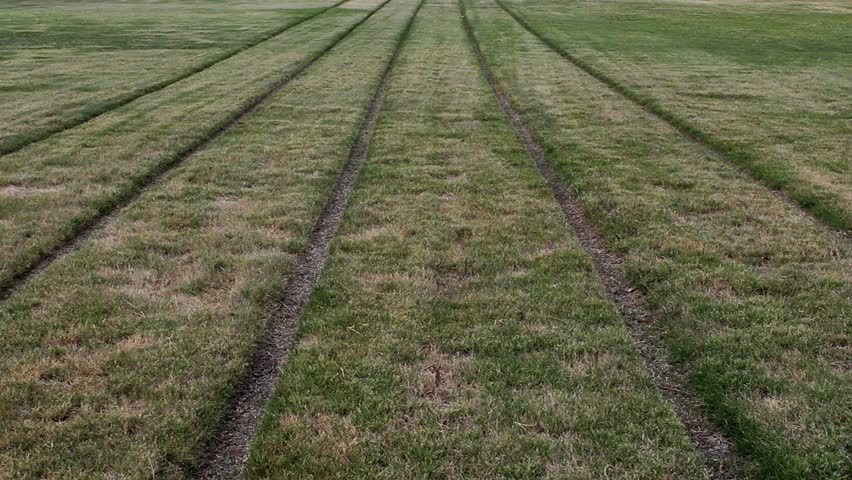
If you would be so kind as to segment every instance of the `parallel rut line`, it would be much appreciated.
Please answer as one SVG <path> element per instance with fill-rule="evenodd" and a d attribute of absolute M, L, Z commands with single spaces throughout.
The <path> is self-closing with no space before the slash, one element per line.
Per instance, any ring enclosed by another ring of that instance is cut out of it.
<path fill-rule="evenodd" d="M 541 146 L 524 123 L 486 62 L 467 15 L 463 0 L 458 0 L 465 30 L 483 75 L 489 84 L 498 102 L 525 145 L 537 168 L 549 187 L 560 206 L 566 221 L 575 232 L 582 246 L 592 261 L 595 270 L 611 299 L 615 302 L 632 338 L 637 346 L 645 366 L 652 375 L 657 389 L 673 408 L 695 448 L 703 455 L 706 470 L 711 479 L 737 479 L 734 454 L 730 451 L 730 442 L 700 411 L 701 402 L 688 391 L 682 374 L 673 368 L 657 338 L 647 327 L 658 319 L 645 305 L 642 294 L 628 283 L 623 272 L 623 258 L 613 252 L 585 215 L 581 207 L 548 161 Z"/>
<path fill-rule="evenodd" d="M 271 313 L 263 332 L 243 372 L 237 381 L 235 389 L 202 460 L 202 465 L 196 477 L 202 479 L 220 479 L 241 478 L 251 443 L 256 435 L 265 406 L 274 388 L 281 367 L 286 361 L 298 329 L 298 320 L 318 281 L 328 258 L 331 241 L 336 233 L 359 174 L 365 162 L 370 139 L 378 118 L 400 51 L 423 4 L 421 0 L 401 33 L 369 105 L 348 155 L 346 163 L 295 264 L 279 301 Z"/>
<path fill-rule="evenodd" d="M 811 220 L 826 232 L 846 241 L 850 241 L 850 232 L 837 222 L 822 216 L 786 193 L 780 188 L 761 178 L 732 158 L 730 153 L 731 147 L 711 136 L 695 125 L 659 105 L 656 101 L 637 92 L 569 52 L 554 42 L 542 35 L 522 17 L 506 6 L 503 0 L 494 0 L 503 10 L 528 32 L 534 36 L 543 44 L 579 69 L 643 110 L 676 132 L 682 137 L 699 147 L 710 156 L 752 179 L 755 183 L 765 188 L 780 201 L 791 206 Z"/>
<path fill-rule="evenodd" d="M 242 120 L 256 111 L 263 103 L 315 63 L 364 22 L 390 2 L 386 0 L 376 8 L 336 37 L 331 43 L 289 74 L 275 82 L 266 91 L 249 102 L 222 122 L 208 135 L 174 155 L 157 164 L 150 170 L 132 179 L 129 185 L 125 186 L 92 217 L 83 221 L 63 239 L 28 265 L 12 275 L 9 280 L 0 285 L 0 304 L 7 300 L 31 278 L 59 258 L 73 250 L 93 233 L 111 221 L 115 216 L 143 193 L 159 183 L 172 170 L 183 163 L 186 159 L 229 131 Z"/>
<path fill-rule="evenodd" d="M 270 32 L 253 42 L 229 51 L 170 79 L 153 84 L 136 91 L 125 98 L 120 98 L 101 107 L 84 114 L 77 120 L 64 123 L 52 129 L 15 141 L 5 147 L 0 147 L 0 157 L 22 150 L 28 146 L 45 140 L 53 136 L 89 122 L 99 117 L 133 102 L 141 98 L 160 91 L 174 84 L 211 68 L 247 50 L 270 40 L 299 25 L 343 4 L 349 0 L 341 0 L 336 3 L 317 12 Z"/>

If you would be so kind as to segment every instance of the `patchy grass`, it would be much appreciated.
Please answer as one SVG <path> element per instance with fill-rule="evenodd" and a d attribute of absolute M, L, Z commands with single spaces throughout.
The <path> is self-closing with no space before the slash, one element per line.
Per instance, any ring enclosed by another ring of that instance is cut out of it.
<path fill-rule="evenodd" d="M 221 3 L 150 0 L 85 2 L 53 1 L 32 3 L 16 1 L 4 2 L 0 23 L 0 127 L 0 155 L 53 132 L 72 126 L 147 92 L 152 91 L 258 42 L 332 4 L 331 0 L 285 1 L 255 0 Z"/>
<path fill-rule="evenodd" d="M 236 113 L 272 87 L 274 83 L 291 74 L 340 38 L 346 30 L 369 14 L 363 9 L 336 8 L 196 75 L 98 118 L 93 121 L 3 158 L 0 169 L 0 286 L 26 269 L 45 252 L 52 251 L 60 241 L 75 234 L 80 226 L 99 214 L 110 210 L 119 201 L 150 179 L 152 173 L 166 168 L 191 147 L 213 135 Z"/>
<path fill-rule="evenodd" d="M 79 249 L 55 262 L 5 304 L 0 312 L 0 476 L 35 478 L 182 478 L 195 467 L 201 448 L 242 365 L 280 291 L 294 255 L 299 251 L 342 165 L 381 74 L 415 2 L 394 0 L 249 118 L 172 172 L 162 184 L 147 192 Z"/>
<path fill-rule="evenodd" d="M 806 216 L 742 174 L 710 156 L 642 110 L 563 59 L 528 33 L 490 0 L 466 2 L 484 54 L 553 161 L 603 235 L 626 257 L 628 277 L 641 289 L 663 321 L 656 328 L 669 347 L 670 354 L 688 373 L 691 389 L 703 399 L 709 413 L 736 443 L 736 449 L 746 457 L 744 476 L 754 478 L 845 478 L 849 476 L 850 399 L 849 336 L 852 313 L 852 254 L 848 242 L 824 231 Z"/>
<path fill-rule="evenodd" d="M 674 414 L 657 393 L 615 309 L 606 296 L 580 246 L 566 226 L 557 205 L 503 115 L 481 75 L 463 30 L 457 3 L 431 1 L 425 5 L 400 56 L 368 158 L 323 277 L 304 314 L 298 344 L 290 356 L 246 468 L 249 478 L 703 478 L 701 460 L 691 447 Z"/>
<path fill-rule="evenodd" d="M 847 27 L 852 19 L 852 7 L 844 1 L 797 2 L 685 1 L 633 0 L 627 2 L 597 1 L 557 2 L 500 0 L 505 5 L 548 40 L 621 91 L 717 149 L 765 184 L 780 190 L 828 224 L 847 232 L 852 232 L 852 163 L 849 159 L 852 148 L 851 114 L 852 66 L 847 55 L 852 48 L 852 35 Z"/>
<path fill-rule="evenodd" d="M 243 47 L 332 3 L 325 0 L 241 0 L 230 2 L 10 0 L 0 7 L 0 150 L 105 108 L 104 115 L 0 158 L 0 289 L 91 220 L 133 199 L 101 229 L 22 284 L 0 308 L 0 478 L 184 478 L 192 476 L 238 378 L 345 160 L 374 90 L 417 0 L 392 0 L 344 40 L 342 35 L 377 7 L 379 0 L 351 0 L 252 48 Z M 825 222 L 848 232 L 850 221 L 850 5 L 840 1 L 650 0 L 594 1 L 497 0 L 545 38 L 544 44 L 491 0 L 464 0 L 487 62 L 597 230 L 623 258 L 627 280 L 641 291 L 659 322 L 649 326 L 712 421 L 734 441 L 743 479 L 850 478 L 852 427 L 850 341 L 852 310 L 852 244 L 767 188 L 777 188 Z M 394 74 L 365 168 L 331 252 L 329 265 L 305 312 L 301 330 L 251 452 L 247 472 L 252 478 L 704 478 L 702 460 L 653 382 L 595 272 L 477 68 L 455 0 L 430 0 L 415 24 Z M 228 120 L 333 45 L 338 45 L 222 135 L 215 136 Z M 237 49 L 244 49 L 221 63 L 113 110 L 114 103 Z M 721 151 L 743 170 L 736 169 L 680 135 L 658 116 Z M 168 171 L 139 196 L 133 195 L 159 171 Z"/>

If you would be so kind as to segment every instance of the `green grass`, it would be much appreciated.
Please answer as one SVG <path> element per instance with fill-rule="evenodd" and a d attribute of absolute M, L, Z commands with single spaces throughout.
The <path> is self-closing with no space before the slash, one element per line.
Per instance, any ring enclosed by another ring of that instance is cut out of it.
<path fill-rule="evenodd" d="M 415 23 L 395 70 L 367 162 L 332 250 L 328 267 L 303 316 L 297 346 L 290 356 L 247 466 L 250 478 L 703 478 L 700 457 L 693 451 L 674 414 L 657 393 L 620 318 L 606 296 L 578 242 L 566 226 L 559 209 L 484 82 L 463 31 L 457 3 L 428 1 Z"/>
<path fill-rule="evenodd" d="M 145 194 L 80 249 L 54 263 L 2 307 L 0 317 L 0 478 L 183 478 L 192 469 L 233 382 L 282 287 L 285 278 L 331 188 L 401 29 L 413 11 L 414 1 L 393 1 L 243 123 L 177 169 L 159 186 Z"/>
<path fill-rule="evenodd" d="M 640 0 L 622 1 L 520 2 L 505 0 L 501 2 L 554 45 L 612 86 L 716 149 L 762 182 L 781 191 L 829 225 L 846 232 L 852 232 L 852 164 L 849 160 L 852 132 L 850 126 L 852 75 L 848 54 L 852 47 L 852 34 L 846 27 L 852 19 L 852 8 L 843 1 L 807 2 L 707 2 Z"/>
<path fill-rule="evenodd" d="M 688 374 L 691 389 L 702 398 L 709 413 L 724 428 L 746 460 L 744 471 L 746 478 L 844 478 L 849 476 L 850 400 L 852 393 L 848 364 L 849 320 L 852 316 L 852 253 L 847 242 L 827 233 L 808 218 L 741 173 L 710 156 L 629 101 L 581 71 L 535 39 L 490 0 L 466 2 L 485 55 L 560 172 L 603 235 L 626 257 L 627 276 L 642 290 L 662 320 L 656 327 L 671 355 Z"/>
<path fill-rule="evenodd" d="M 290 74 L 341 37 L 346 30 L 367 16 L 367 10 L 336 8 L 300 25 L 269 41 L 245 51 L 214 67 L 100 117 L 93 121 L 3 158 L 0 167 L 0 285 L 25 269 L 43 253 L 51 251 L 59 241 L 73 234 L 79 226 L 102 212 L 109 211 L 119 199 L 127 196 L 155 172 L 171 164 L 190 147 L 214 133 L 244 106 L 269 89 L 272 84 Z"/>
<path fill-rule="evenodd" d="M 498 0 L 545 37 L 545 45 L 491 0 L 464 0 L 488 65 L 597 230 L 624 259 L 625 277 L 644 295 L 658 322 L 647 327 L 683 375 L 706 415 L 733 441 L 742 479 L 852 478 L 852 383 L 849 352 L 852 312 L 852 245 L 767 188 L 776 187 L 825 222 L 849 231 L 850 179 L 850 5 L 838 0 L 798 1 L 690 0 Z M 705 478 L 701 458 L 645 368 L 634 344 L 578 241 L 482 76 L 464 31 L 457 0 L 427 0 L 403 46 L 364 166 L 322 277 L 300 321 L 300 331 L 251 450 L 246 472 L 250 478 Z M 195 472 L 238 378 L 344 163 L 375 88 L 419 0 L 393 0 L 243 120 L 167 173 L 73 250 L 53 261 L 0 304 L 0 478 L 189 478 Z M 0 287 L 93 218 L 112 209 L 273 86 L 329 47 L 381 2 L 352 0 L 197 74 L 0 159 Z M 330 4 L 324 1 L 10 0 L 0 6 L 0 148 L 88 114 L 191 69 Z M 732 167 L 675 131 L 648 109 L 725 153 L 740 169 Z"/>
<path fill-rule="evenodd" d="M 71 126 L 146 92 L 152 91 L 176 78 L 186 75 L 247 46 L 330 5 L 331 1 L 321 0 L 273 2 L 268 0 L 256 0 L 233 2 L 182 2 L 138 0 L 131 2 L 71 2 L 65 1 L 33 2 L 5 1 L 0 20 L 0 105 L 0 153 L 9 151 L 54 131 Z"/>

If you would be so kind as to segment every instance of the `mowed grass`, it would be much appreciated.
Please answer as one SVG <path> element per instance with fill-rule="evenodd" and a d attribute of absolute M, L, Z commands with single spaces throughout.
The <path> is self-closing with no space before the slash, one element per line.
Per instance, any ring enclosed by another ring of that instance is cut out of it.
<path fill-rule="evenodd" d="M 66 0 L 31 2 L 14 0 L 3 3 L 0 20 L 0 154 L 62 128 L 66 128 L 124 101 L 190 72 L 260 40 L 332 4 L 334 0 L 244 0 L 233 2 L 138 0 L 127 2 L 105 1 L 70 2 Z"/>
<path fill-rule="evenodd" d="M 716 0 L 701 2 L 687 0 L 573 1 L 569 2 L 500 0 L 548 40 L 639 100 L 715 147 L 760 181 L 783 192 L 828 224 L 852 233 L 852 83 L 852 29 L 852 5 L 847 1 L 764 1 Z"/>
<path fill-rule="evenodd" d="M 329 11 L 209 69 L 82 125 L 3 158 L 0 162 L 0 286 L 26 269 L 45 252 L 51 252 L 59 242 L 75 233 L 79 226 L 101 213 L 109 211 L 118 202 L 132 193 L 155 173 L 172 164 L 193 146 L 211 136 L 245 106 L 269 90 L 274 83 L 290 75 L 342 37 L 345 31 L 361 20 L 381 2 L 359 2 L 351 9 L 347 4 Z"/>
<path fill-rule="evenodd" d="M 654 326 L 678 364 L 687 373 L 691 390 L 703 400 L 708 413 L 725 430 L 744 459 L 744 478 L 848 478 L 850 474 L 849 440 L 852 436 L 849 338 L 852 315 L 852 252 L 847 241 L 825 231 L 798 209 L 778 199 L 746 175 L 712 157 L 633 104 L 567 62 L 527 32 L 490 0 L 466 1 L 483 53 L 554 163 L 604 237 L 626 258 L 627 277 L 642 291 L 662 322 Z"/>
<path fill-rule="evenodd" d="M 75 251 L 52 264 L 0 308 L 0 478 L 185 478 L 195 465 L 233 383 L 281 291 L 295 254 L 300 250 L 343 164 L 372 94 L 415 3 L 408 0 L 393 0 L 306 72 L 228 134 L 191 158 Z"/>
<path fill-rule="evenodd" d="M 742 479 L 852 478 L 852 361 L 852 245 L 767 188 L 779 188 L 827 224 L 849 231 L 849 5 L 840 1 L 499 1 L 547 38 L 548 47 L 491 0 L 464 0 L 486 61 L 598 231 L 624 259 L 627 279 L 643 293 L 658 322 L 647 327 L 689 381 L 685 388 L 733 442 Z M 658 390 L 586 255 L 480 73 L 454 0 L 428 0 L 403 47 L 369 153 L 325 272 L 300 322 L 300 332 L 250 452 L 247 475 L 257 478 L 705 478 L 701 458 Z M 215 66 L 82 125 L 0 158 L 0 288 L 99 214 L 109 212 L 275 85 L 340 40 L 336 46 L 242 121 L 171 170 L 70 252 L 56 259 L 0 304 L 0 478 L 191 478 L 229 398 L 345 161 L 368 104 L 418 0 L 392 0 L 345 39 L 343 34 L 380 5 L 380 0 L 352 0 Z M 23 2 L 16 0 L 0 5 L 0 68 L 0 146 L 55 127 L 202 63 L 331 3 L 317 0 Z M 639 102 L 722 151 L 740 167 L 734 169 L 635 103 Z M 609 83 L 608 87 L 553 51 L 556 47 Z"/>
<path fill-rule="evenodd" d="M 302 318 L 297 346 L 290 355 L 247 465 L 248 478 L 704 478 L 700 457 L 692 448 L 675 416 L 656 391 L 613 304 L 609 302 L 589 262 L 484 81 L 463 30 L 457 2 L 429 0 L 418 17 L 395 69 L 365 167 L 332 250 L 328 266 Z"/>

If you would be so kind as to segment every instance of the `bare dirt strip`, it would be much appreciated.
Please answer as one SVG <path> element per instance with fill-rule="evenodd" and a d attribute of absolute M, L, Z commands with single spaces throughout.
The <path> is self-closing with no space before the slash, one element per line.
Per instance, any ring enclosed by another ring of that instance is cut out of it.
<path fill-rule="evenodd" d="M 203 479 L 228 479 L 242 476 L 243 465 L 248 455 L 249 447 L 257 432 L 259 421 L 278 377 L 280 367 L 285 362 L 298 329 L 298 318 L 308 301 L 328 258 L 330 244 L 339 226 L 355 183 L 365 161 L 371 136 L 378 118 L 399 53 L 423 4 L 421 0 L 405 27 L 377 87 L 350 151 L 345 165 L 309 237 L 307 244 L 300 254 L 280 300 L 267 321 L 264 333 L 239 380 L 235 391 L 217 430 L 211 441 L 197 477 Z"/>
<path fill-rule="evenodd" d="M 773 187 L 755 176 L 732 160 L 720 145 L 718 141 L 712 138 L 694 125 L 666 110 L 655 102 L 637 93 L 611 77 L 597 68 L 571 54 L 552 41 L 542 35 L 523 18 L 517 14 L 501 0 L 494 1 L 521 26 L 545 45 L 575 66 L 633 103 L 674 130 L 684 138 L 697 145 L 714 158 L 726 164 L 753 179 L 759 184 L 765 187 L 780 200 L 792 206 L 803 213 L 826 231 L 848 241 L 852 238 L 852 232 L 842 230 L 819 217 L 806 207 L 780 190 Z"/>
<path fill-rule="evenodd" d="M 105 105 L 101 108 L 92 111 L 79 120 L 63 123 L 56 127 L 18 141 L 12 141 L 10 145 L 0 148 L 0 157 L 16 152 L 30 145 L 47 139 L 55 135 L 79 126 L 141 98 L 162 90 L 178 82 L 197 74 L 225 61 L 250 48 L 254 47 L 275 37 L 342 4 L 349 0 L 341 0 L 312 14 L 267 33 L 262 37 L 255 41 L 224 53 L 224 54 L 174 77 L 133 92 L 127 96 Z"/>
<path fill-rule="evenodd" d="M 683 376 L 671 366 L 657 338 L 645 327 L 655 321 L 655 315 L 646 308 L 642 294 L 627 282 L 623 272 L 623 259 L 612 251 L 605 240 L 599 235 L 546 157 L 543 149 L 526 126 L 506 95 L 498 81 L 484 60 L 480 47 L 467 16 L 463 0 L 459 0 L 465 30 L 481 69 L 502 109 L 511 122 L 559 204 L 567 222 L 576 233 L 581 244 L 591 259 L 597 274 L 612 299 L 616 303 L 632 337 L 637 345 L 646 367 L 653 375 L 656 387 L 672 406 L 683 424 L 692 443 L 703 455 L 708 475 L 713 479 L 737 479 L 735 459 L 730 447 L 730 442 L 700 411 L 701 402 L 688 392 Z"/>
<path fill-rule="evenodd" d="M 132 186 L 117 196 L 95 216 L 79 225 L 65 238 L 48 251 L 37 258 L 28 266 L 0 285 L 0 303 L 4 302 L 31 278 L 55 260 L 71 251 L 94 232 L 107 223 L 120 211 L 143 193 L 161 181 L 167 174 L 193 154 L 229 131 L 237 124 L 258 109 L 263 103 L 311 66 L 373 15 L 384 7 L 391 0 L 386 0 L 363 18 L 345 30 L 328 45 L 288 75 L 280 79 L 262 94 L 256 97 L 235 113 L 226 118 L 213 133 L 181 151 L 171 160 L 159 165 L 135 181 Z"/>

